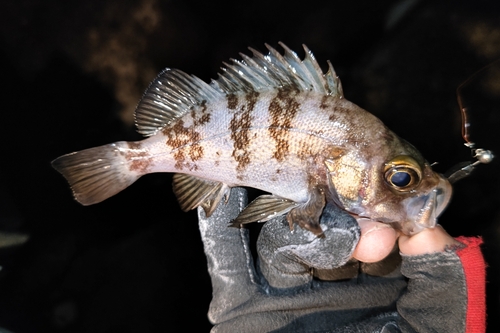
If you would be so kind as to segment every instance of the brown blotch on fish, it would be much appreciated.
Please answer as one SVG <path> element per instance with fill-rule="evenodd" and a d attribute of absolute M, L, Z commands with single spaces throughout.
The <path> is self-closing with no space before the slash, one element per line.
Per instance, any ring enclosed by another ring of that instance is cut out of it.
<path fill-rule="evenodd" d="M 296 100 L 296 96 L 299 92 L 298 90 L 291 88 L 280 88 L 277 94 L 270 103 L 269 107 L 269 111 L 271 118 L 271 124 L 269 128 L 269 133 L 275 142 L 275 149 L 272 157 L 281 162 L 285 158 L 289 151 L 288 133 L 292 123 L 300 107 L 300 103 Z"/>
<path fill-rule="evenodd" d="M 205 100 L 203 100 L 200 105 L 201 109 L 200 111 L 202 114 L 206 113 L 207 109 L 207 101 Z"/>
<path fill-rule="evenodd" d="M 207 108 L 206 101 L 203 101 L 199 106 L 198 108 L 192 108 L 190 114 L 193 121 L 193 127 L 195 126 L 199 126 L 204 125 L 209 122 L 211 118 L 211 114 L 207 112 Z"/>
<path fill-rule="evenodd" d="M 181 149 L 180 149 L 175 152 L 174 153 L 173 155 L 176 162 L 174 166 L 179 170 L 181 170 L 184 168 L 185 160 L 185 155 L 183 150 Z"/>
<path fill-rule="evenodd" d="M 162 132 L 167 138 L 166 144 L 172 148 L 174 160 L 176 161 L 175 166 L 177 169 L 181 170 L 185 167 L 189 167 L 189 169 L 197 169 L 196 165 L 188 165 L 186 160 L 188 156 L 193 163 L 203 157 L 203 147 L 198 144 L 201 138 L 200 133 L 194 130 L 194 126 L 184 127 L 184 121 L 180 118 L 173 126 L 165 128 Z"/>
<path fill-rule="evenodd" d="M 310 159 L 315 152 L 313 150 L 310 143 L 304 140 L 300 140 L 298 145 L 299 147 L 298 152 L 297 150 L 297 155 L 301 160 L 305 160 Z"/>
<path fill-rule="evenodd" d="M 346 113 L 349 113 L 351 110 L 345 107 L 338 105 L 332 105 L 334 106 L 330 108 L 331 110 L 329 117 L 330 122 L 331 121 L 334 121 L 338 119 L 338 118 Z"/>
<path fill-rule="evenodd" d="M 196 144 L 191 146 L 191 149 L 189 149 L 189 156 L 193 162 L 198 160 L 202 158 L 203 156 L 203 147 L 199 145 Z"/>
<path fill-rule="evenodd" d="M 129 149 L 134 150 L 140 149 L 142 148 L 142 144 L 139 142 L 127 142 L 127 144 L 129 148 Z"/>
<path fill-rule="evenodd" d="M 142 174 L 147 173 L 148 169 L 152 162 L 150 157 L 147 151 L 143 150 L 140 142 L 127 142 L 129 150 L 125 152 L 124 157 L 130 162 L 129 166 L 129 170 L 135 172 Z"/>
<path fill-rule="evenodd" d="M 238 97 L 234 94 L 231 94 L 227 95 L 227 107 L 231 110 L 235 110 L 238 104 Z"/>
<path fill-rule="evenodd" d="M 229 126 L 231 132 L 230 136 L 233 141 L 233 151 L 231 156 L 234 158 L 237 163 L 238 179 L 242 179 L 241 172 L 245 170 L 246 166 L 250 163 L 250 153 L 248 149 L 250 142 L 250 130 L 253 118 L 252 114 L 259 95 L 259 92 L 250 92 L 245 95 L 246 103 L 240 108 L 239 112 L 235 112 Z"/>
<path fill-rule="evenodd" d="M 319 107 L 321 108 L 319 109 L 326 109 L 330 107 L 330 104 L 327 102 L 333 98 L 334 97 L 327 95 L 326 95 L 322 97 Z"/>
<path fill-rule="evenodd" d="M 211 118 L 211 114 L 210 113 L 206 113 L 199 117 L 199 118 L 194 120 L 194 126 L 203 125 L 209 122 Z"/>
<path fill-rule="evenodd" d="M 200 110 L 198 114 L 202 115 L 201 116 L 197 118 L 198 117 L 193 117 L 194 125 L 196 126 L 200 125 L 204 125 L 208 123 L 210 121 L 211 117 L 211 113 L 209 112 L 207 112 L 207 103 L 205 99 L 200 105 Z"/>
<path fill-rule="evenodd" d="M 151 164 L 150 156 L 149 156 L 147 152 L 130 152 L 126 154 L 126 156 L 127 160 L 131 161 L 129 168 L 130 171 L 134 171 L 143 174 L 147 173 L 148 169 Z"/>

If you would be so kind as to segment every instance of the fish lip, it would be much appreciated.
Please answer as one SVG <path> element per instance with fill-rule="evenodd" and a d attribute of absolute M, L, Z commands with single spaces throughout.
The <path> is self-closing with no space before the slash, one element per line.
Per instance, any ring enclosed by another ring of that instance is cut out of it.
<path fill-rule="evenodd" d="M 436 225 L 438 216 L 443 212 L 451 199 L 452 189 L 450 182 L 442 176 L 439 176 L 439 182 L 437 186 L 432 189 L 429 193 L 416 197 L 409 198 L 403 201 L 407 216 L 406 221 L 401 222 L 402 230 L 405 234 L 411 235 L 415 234 L 426 228 L 432 228 Z"/>

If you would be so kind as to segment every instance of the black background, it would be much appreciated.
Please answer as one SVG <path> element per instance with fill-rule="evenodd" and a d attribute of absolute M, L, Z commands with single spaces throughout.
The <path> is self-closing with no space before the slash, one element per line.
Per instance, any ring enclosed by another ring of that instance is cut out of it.
<path fill-rule="evenodd" d="M 146 175 L 127 190 L 98 205 L 83 208 L 73 200 L 65 180 L 49 166 L 51 160 L 65 153 L 120 140 L 138 140 L 132 121 L 133 110 L 149 81 L 164 67 L 178 68 L 206 80 L 215 77 L 223 61 L 237 57 L 248 45 L 264 52 L 265 41 L 280 50 L 277 41 L 282 41 L 302 56 L 301 43 L 308 45 L 324 69 L 329 58 L 342 80 L 346 98 L 377 115 L 394 131 L 418 147 L 430 162 L 440 162 L 435 168 L 441 172 L 471 157 L 460 136 L 460 117 L 455 90 L 471 74 L 500 57 L 500 11 L 496 1 L 274 1 L 169 1 L 151 0 L 109 1 L 3 0 L 0 12 L 0 97 L 2 149 L 0 168 L 0 231 L 30 234 L 29 242 L 15 249 L 0 249 L 0 326 L 16 332 L 115 332 L 208 331 L 211 326 L 205 316 L 212 293 L 195 213 L 181 213 L 171 190 L 171 174 Z M 454 236 L 484 236 L 484 253 L 488 263 L 488 299 L 489 331 L 498 333 L 500 261 L 500 186 L 498 160 L 456 184 L 454 198 L 439 222 Z M 473 117 L 473 139 L 481 147 L 500 152 L 500 65 L 492 66 L 464 89 L 463 98 Z M 406 12 L 396 5 L 408 4 Z"/>

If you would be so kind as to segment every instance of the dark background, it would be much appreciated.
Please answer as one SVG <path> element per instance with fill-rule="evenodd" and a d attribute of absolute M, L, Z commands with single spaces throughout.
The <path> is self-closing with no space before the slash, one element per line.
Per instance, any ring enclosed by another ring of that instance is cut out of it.
<path fill-rule="evenodd" d="M 442 173 L 456 163 L 471 159 L 460 135 L 460 117 L 455 90 L 471 74 L 500 57 L 500 11 L 497 1 L 259 1 L 162 1 L 158 0 L 110 1 L 3 0 L 0 13 L 0 97 L 2 149 L 0 168 L 0 231 L 23 233 L 31 237 L 22 247 L 0 249 L 0 326 L 16 332 L 113 332 L 208 331 L 210 327 L 206 315 L 212 293 L 195 214 L 181 212 L 171 190 L 171 174 L 146 175 L 127 190 L 98 205 L 83 208 L 73 200 L 65 180 L 49 166 L 51 160 L 65 153 L 120 140 L 138 140 L 132 121 L 133 110 L 146 86 L 163 67 L 179 68 L 206 81 L 215 77 L 223 61 L 238 57 L 249 45 L 263 52 L 265 41 L 276 48 L 281 40 L 302 57 L 301 43 L 306 43 L 324 69 L 329 58 L 342 79 L 345 97 L 377 115 L 394 131 L 418 147 L 430 162 L 440 162 L 435 168 Z M 456 184 L 453 200 L 439 222 L 454 236 L 482 235 L 485 241 L 484 253 L 488 263 L 488 294 L 489 332 L 499 332 L 500 279 L 500 183 L 498 161 L 478 168 L 474 175 Z M 473 116 L 473 139 L 481 147 L 500 152 L 500 64 L 492 67 L 464 88 L 464 101 Z"/>

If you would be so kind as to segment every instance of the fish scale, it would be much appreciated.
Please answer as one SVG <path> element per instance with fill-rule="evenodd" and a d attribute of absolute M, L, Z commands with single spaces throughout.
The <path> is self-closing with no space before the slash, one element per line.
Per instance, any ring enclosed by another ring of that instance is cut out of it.
<path fill-rule="evenodd" d="M 138 106 L 135 115 L 138 131 L 149 138 L 135 142 L 120 142 L 64 155 L 53 161 L 52 165 L 67 179 L 77 200 L 85 205 L 97 203 L 121 191 L 146 173 L 173 172 L 173 189 L 183 210 L 188 210 L 201 206 L 209 216 L 235 186 L 253 187 L 271 193 L 259 197 L 247 206 L 232 224 L 239 225 L 256 221 L 264 221 L 285 213 L 292 228 L 295 223 L 320 236 L 319 218 L 326 202 L 333 202 L 357 218 L 365 218 L 389 223 L 409 234 L 434 226 L 437 217 L 447 205 L 451 195 L 451 187 L 447 179 L 435 172 L 415 148 L 392 132 L 377 118 L 344 98 L 340 82 L 329 62 L 329 71 L 324 75 L 309 49 L 304 46 L 306 57 L 302 60 L 282 43 L 284 55 L 267 45 L 270 53 L 265 56 L 252 48 L 253 57 L 242 55 L 243 60 L 234 60 L 224 68 L 218 79 L 208 84 L 196 77 L 175 69 L 166 69 L 150 84 Z"/>

